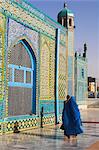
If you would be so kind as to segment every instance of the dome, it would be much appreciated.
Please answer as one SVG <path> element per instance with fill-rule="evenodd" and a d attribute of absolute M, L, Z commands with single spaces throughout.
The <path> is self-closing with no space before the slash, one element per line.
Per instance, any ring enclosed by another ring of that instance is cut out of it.
<path fill-rule="evenodd" d="M 66 13 L 72 13 L 72 11 L 67 8 L 67 4 L 65 3 L 64 2 L 64 7 L 58 14 L 58 18 L 64 17 L 68 14 Z"/>

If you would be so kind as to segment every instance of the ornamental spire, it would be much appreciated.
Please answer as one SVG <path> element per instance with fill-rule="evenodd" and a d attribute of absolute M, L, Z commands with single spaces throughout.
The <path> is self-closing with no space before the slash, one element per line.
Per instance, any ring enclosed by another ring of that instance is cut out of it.
<path fill-rule="evenodd" d="M 64 4 L 64 8 L 67 8 L 67 4 L 65 0 Z"/>

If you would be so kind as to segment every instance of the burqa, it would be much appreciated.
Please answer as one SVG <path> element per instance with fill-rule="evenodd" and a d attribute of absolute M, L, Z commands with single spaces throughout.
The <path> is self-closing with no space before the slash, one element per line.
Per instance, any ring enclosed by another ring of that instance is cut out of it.
<path fill-rule="evenodd" d="M 75 97 L 72 96 L 69 100 L 70 101 L 65 102 L 67 101 L 64 102 L 64 107 L 62 115 L 62 119 L 64 127 L 64 135 L 68 136 L 72 135 L 76 135 L 82 133 L 83 133 L 82 125 L 81 123 L 80 112 L 78 108 L 78 105 L 76 104 Z"/>

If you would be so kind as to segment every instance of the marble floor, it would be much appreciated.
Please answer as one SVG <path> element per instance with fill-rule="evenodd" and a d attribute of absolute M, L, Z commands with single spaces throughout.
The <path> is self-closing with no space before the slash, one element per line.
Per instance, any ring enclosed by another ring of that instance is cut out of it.
<path fill-rule="evenodd" d="M 83 124 L 84 132 L 83 134 L 78 136 L 77 141 L 73 140 L 74 141 L 64 141 L 64 137 L 63 132 L 60 128 L 60 125 L 54 126 L 49 126 L 42 128 L 29 130 L 14 134 L 12 134 L 0 136 L 0 150 L 49 150 L 86 150 L 89 146 L 98 141 L 99 141 L 99 124 L 89 123 L 85 123 Z M 99 121 L 99 109 L 90 109 L 86 110 L 81 110 L 81 114 L 83 121 Z"/>

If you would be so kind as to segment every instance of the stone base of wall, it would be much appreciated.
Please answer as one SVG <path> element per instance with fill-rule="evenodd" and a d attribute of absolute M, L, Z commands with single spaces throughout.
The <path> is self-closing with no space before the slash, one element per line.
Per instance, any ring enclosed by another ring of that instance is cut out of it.
<path fill-rule="evenodd" d="M 35 128 L 40 128 L 41 126 L 41 117 L 35 116 L 17 116 L 15 117 L 10 117 L 6 118 L 2 121 L 0 123 L 0 135 L 5 134 L 13 133 L 15 132 L 19 132 L 25 130 L 27 130 Z M 55 123 L 55 115 L 44 115 L 42 119 L 42 125 L 43 127 L 49 125 L 54 125 Z"/>

